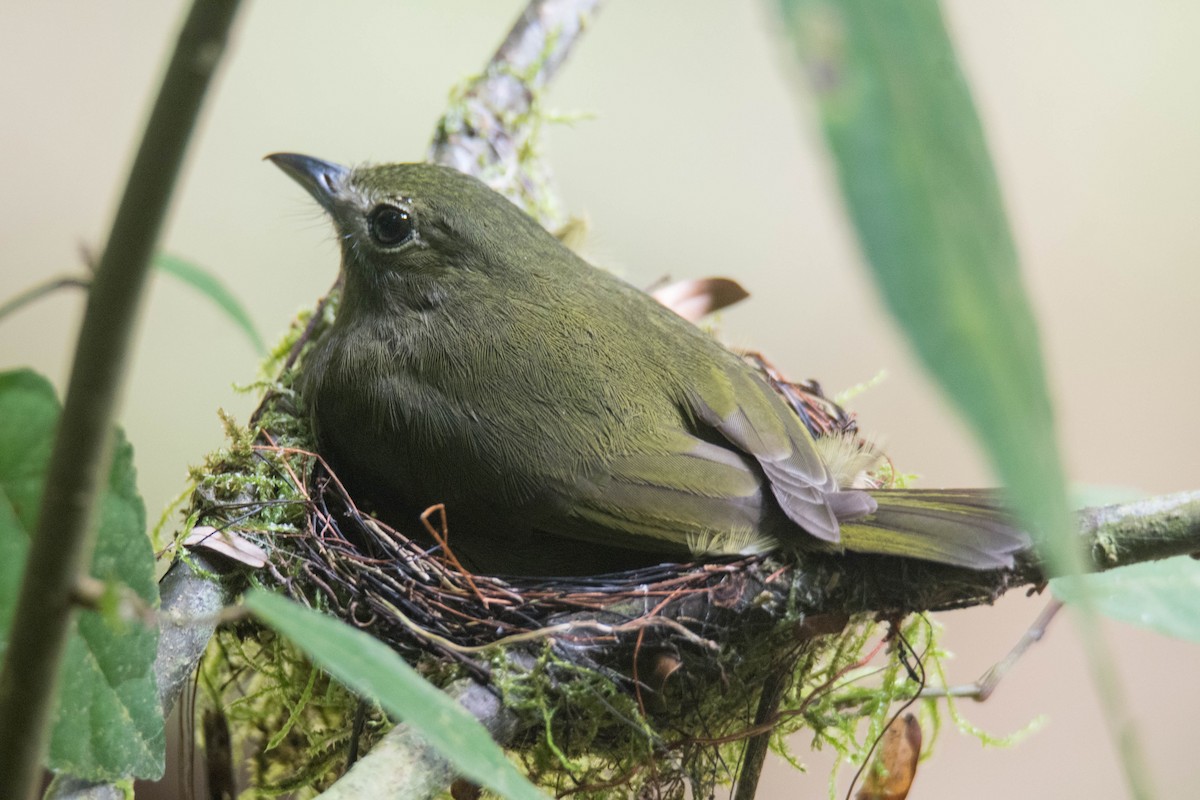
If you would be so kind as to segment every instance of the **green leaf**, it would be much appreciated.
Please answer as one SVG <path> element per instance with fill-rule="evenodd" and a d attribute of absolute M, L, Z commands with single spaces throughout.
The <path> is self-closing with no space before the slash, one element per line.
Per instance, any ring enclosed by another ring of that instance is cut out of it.
<path fill-rule="evenodd" d="M 203 268 L 175 256 L 160 253 L 155 259 L 154 266 L 163 272 L 182 280 L 207 297 L 227 315 L 244 333 L 260 356 L 265 356 L 267 352 L 266 345 L 257 330 L 249 313 L 229 289 L 214 276 Z"/>
<path fill-rule="evenodd" d="M 1200 642 L 1200 563 L 1189 557 L 1180 557 L 1161 561 L 1134 565 L 1096 575 L 1063 577 L 1052 581 L 1051 586 L 1055 595 L 1067 603 L 1077 602 L 1085 584 L 1099 612 L 1108 617 L 1182 639 Z"/>
<path fill-rule="evenodd" d="M 1071 528 L 1035 320 L 1018 275 L 1018 260 L 979 119 L 935 0 L 779 0 L 794 44 L 812 84 L 848 210 L 885 302 L 903 327 L 922 361 L 972 424 L 1019 509 L 1036 530 L 1064 536 Z"/>
<path fill-rule="evenodd" d="M 158 631 L 86 611 L 80 614 L 63 662 L 48 766 L 87 780 L 112 780 L 131 776 L 157 779 L 164 770 L 165 739 L 153 668 Z M 36 516 L 60 409 L 51 384 L 29 370 L 0 373 L 0 655 L 4 652 L 30 538 L 36 528 Z M 146 535 L 144 506 L 137 492 L 131 447 L 118 430 L 108 485 L 99 509 L 99 533 L 91 571 L 94 578 L 126 585 L 149 605 L 158 606 L 153 553 Z"/>
<path fill-rule="evenodd" d="M 544 796 L 519 772 L 481 724 L 455 701 L 426 681 L 397 654 L 378 640 L 331 617 L 305 608 L 282 597 L 262 590 L 255 590 L 246 595 L 244 603 L 258 617 L 302 648 L 314 662 L 353 690 L 380 703 L 387 711 L 415 729 L 466 778 L 512 800 L 545 800 Z"/>
<path fill-rule="evenodd" d="M 981 438 L 1016 510 L 1036 535 L 1048 562 L 1061 574 L 1079 574 L 1083 563 L 1070 515 L 1034 318 L 1018 274 L 1018 260 L 983 132 L 936 0 L 779 0 L 791 42 L 810 80 L 849 214 L 887 306 L 901 323 L 916 352 Z M 1079 597 L 1081 630 L 1099 695 L 1110 721 L 1130 718 L 1111 657 L 1098 633 L 1086 590 Z M 1148 796 L 1136 730 L 1112 728 L 1134 796 Z"/>

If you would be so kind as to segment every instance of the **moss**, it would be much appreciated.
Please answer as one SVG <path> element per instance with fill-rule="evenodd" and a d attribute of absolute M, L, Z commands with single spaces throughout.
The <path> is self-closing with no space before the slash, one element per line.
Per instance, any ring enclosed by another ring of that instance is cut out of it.
<path fill-rule="evenodd" d="M 360 711 L 360 699 L 305 660 L 293 646 L 267 630 L 251 626 L 220 631 L 201 666 L 200 682 L 208 708 L 221 710 L 234 734 L 234 752 L 251 754 L 248 765 L 252 785 L 242 796 L 248 798 L 268 798 L 293 793 L 297 797 L 309 797 L 331 784 L 345 771 L 355 717 Z M 365 751 L 392 726 L 377 707 L 362 708 L 365 715 L 359 747 Z"/>

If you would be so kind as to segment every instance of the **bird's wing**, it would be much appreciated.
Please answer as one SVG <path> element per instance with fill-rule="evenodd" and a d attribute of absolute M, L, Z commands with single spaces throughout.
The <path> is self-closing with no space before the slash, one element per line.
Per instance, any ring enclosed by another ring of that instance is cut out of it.
<path fill-rule="evenodd" d="M 763 530 L 767 512 L 761 480 L 748 460 L 728 448 L 697 439 L 681 429 L 653 453 L 624 454 L 609 458 L 605 467 L 558 494 L 567 511 L 565 528 L 560 519 L 555 522 L 557 532 L 623 547 L 683 555 L 753 553 L 772 549 L 778 543 Z"/>
<path fill-rule="evenodd" d="M 737 363 L 734 367 L 715 367 L 710 380 L 696 382 L 687 397 L 688 408 L 702 426 L 707 426 L 739 450 L 757 461 L 770 485 L 773 495 L 786 515 L 811 535 L 828 542 L 839 542 L 839 520 L 869 514 L 876 508 L 873 500 L 863 492 L 839 490 L 836 479 L 825 466 L 810 435 L 799 419 L 762 379 Z"/>
<path fill-rule="evenodd" d="M 827 542 L 839 542 L 839 520 L 872 512 L 876 504 L 863 492 L 839 492 L 836 481 L 826 468 L 804 426 L 758 377 L 738 369 L 716 367 L 712 381 L 696 381 L 681 403 L 679 427 L 655 445 L 653 452 L 619 454 L 607 460 L 602 469 L 557 495 L 567 511 L 565 528 L 558 519 L 558 533 L 648 550 L 675 550 L 685 546 L 694 554 L 744 554 L 774 549 L 795 529 L 783 522 L 774 506 L 778 503 L 787 517 L 810 534 Z"/>

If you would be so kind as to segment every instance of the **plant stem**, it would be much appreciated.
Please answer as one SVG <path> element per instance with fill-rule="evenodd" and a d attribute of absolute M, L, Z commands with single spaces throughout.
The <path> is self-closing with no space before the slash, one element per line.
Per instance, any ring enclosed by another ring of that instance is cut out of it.
<path fill-rule="evenodd" d="M 748 738 L 745 745 L 733 795 L 733 800 L 754 800 L 774 731 L 769 729 Z M 789 659 L 766 679 L 760 693 L 759 704 L 754 721 L 754 726 L 766 725 L 775 719 L 795 668 L 795 659 Z"/>
<path fill-rule="evenodd" d="M 73 287 L 86 288 L 90 286 L 90 279 L 82 277 L 68 276 L 60 276 L 36 285 L 24 291 L 0 305 L 0 320 L 3 318 L 38 299 L 62 288 Z"/>
<path fill-rule="evenodd" d="M 212 76 L 220 60 L 238 4 L 237 0 L 195 0 L 181 31 L 134 162 L 88 300 L 40 508 L 38 522 L 20 592 L 0 681 L 0 798 L 29 798 L 39 777 L 41 758 L 47 744 L 59 666 L 73 618 L 71 591 L 89 563 L 95 536 L 93 520 L 98 490 L 106 481 L 118 389 L 125 369 L 138 303 L 186 147 Z"/>

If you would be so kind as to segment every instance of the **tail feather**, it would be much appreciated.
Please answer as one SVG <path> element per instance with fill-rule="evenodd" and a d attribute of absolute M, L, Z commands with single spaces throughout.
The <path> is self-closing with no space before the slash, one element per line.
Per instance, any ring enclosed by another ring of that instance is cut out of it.
<path fill-rule="evenodd" d="M 1015 554 L 1029 548 L 1031 543 L 1027 534 L 1018 527 L 1002 506 L 998 493 L 993 490 L 965 489 L 882 489 L 868 491 L 879 506 L 874 513 L 865 517 L 843 520 L 841 524 L 841 543 L 849 551 L 907 557 L 976 569 L 992 569 L 1012 567 Z"/>

